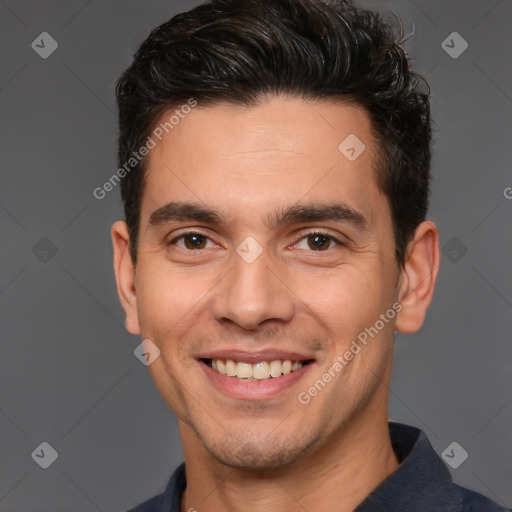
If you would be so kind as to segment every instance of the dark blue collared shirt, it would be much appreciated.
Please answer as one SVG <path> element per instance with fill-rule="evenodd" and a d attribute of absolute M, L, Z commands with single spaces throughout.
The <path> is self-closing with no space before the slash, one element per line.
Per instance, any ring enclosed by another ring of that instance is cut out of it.
<path fill-rule="evenodd" d="M 511 509 L 506 509 L 480 494 L 455 484 L 447 467 L 433 449 L 424 433 L 417 428 L 397 423 L 390 422 L 389 427 L 392 447 L 401 465 L 385 480 L 357 507 L 354 512 L 505 512 Z M 164 493 L 149 500 L 131 510 L 130 512 L 180 512 L 181 497 L 186 486 L 185 464 L 181 464 L 174 472 Z"/>

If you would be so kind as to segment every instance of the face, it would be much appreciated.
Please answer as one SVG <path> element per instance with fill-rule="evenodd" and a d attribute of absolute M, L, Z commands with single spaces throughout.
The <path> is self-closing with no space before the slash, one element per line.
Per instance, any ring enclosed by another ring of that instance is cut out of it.
<path fill-rule="evenodd" d="M 367 112 L 356 105 L 324 102 L 313 103 L 291 98 L 275 98 L 252 108 L 223 104 L 205 108 L 196 107 L 151 150 L 141 211 L 138 258 L 126 311 L 128 329 L 157 346 L 161 355 L 148 367 L 159 391 L 196 442 L 217 460 L 234 467 L 269 468 L 288 464 L 328 443 L 345 425 L 366 410 L 387 414 L 382 382 L 388 381 L 395 316 L 390 313 L 399 297 L 400 269 L 396 262 L 390 205 L 375 181 L 379 160 Z"/>

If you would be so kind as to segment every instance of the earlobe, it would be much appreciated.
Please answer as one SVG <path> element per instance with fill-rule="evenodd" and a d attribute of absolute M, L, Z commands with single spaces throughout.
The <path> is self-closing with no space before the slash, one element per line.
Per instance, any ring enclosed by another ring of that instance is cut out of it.
<path fill-rule="evenodd" d="M 425 221 L 420 224 L 415 231 L 414 237 L 408 244 L 405 264 L 402 273 L 400 284 L 399 301 L 402 305 L 402 309 L 397 317 L 395 329 L 404 333 L 413 333 L 418 331 L 422 325 L 433 296 L 440 263 L 438 232 L 436 227 L 431 221 Z"/>
<path fill-rule="evenodd" d="M 132 260 L 130 252 L 129 231 L 127 224 L 123 221 L 117 221 L 112 226 L 111 233 L 113 248 L 113 260 L 114 270 L 119 298 L 126 315 L 125 326 L 129 333 L 137 335 L 140 334 L 140 330 L 138 318 L 136 289 L 135 284 L 135 266 Z"/>

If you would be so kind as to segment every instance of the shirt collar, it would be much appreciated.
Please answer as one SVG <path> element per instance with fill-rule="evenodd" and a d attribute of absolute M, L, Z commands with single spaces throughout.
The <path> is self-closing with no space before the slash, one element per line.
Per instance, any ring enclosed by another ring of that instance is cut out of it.
<path fill-rule="evenodd" d="M 460 499 L 458 487 L 453 484 L 452 478 L 448 469 L 432 447 L 425 433 L 415 427 L 393 422 L 389 422 L 389 429 L 392 446 L 400 464 L 398 468 L 373 491 L 355 510 L 355 512 L 380 512 L 389 511 L 391 505 L 393 510 L 406 510 L 410 512 L 424 512 L 435 510 L 441 512 L 454 510 Z"/>

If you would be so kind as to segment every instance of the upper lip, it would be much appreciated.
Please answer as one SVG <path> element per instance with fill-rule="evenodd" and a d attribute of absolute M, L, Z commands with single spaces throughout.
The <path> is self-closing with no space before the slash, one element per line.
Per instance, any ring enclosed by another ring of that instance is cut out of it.
<path fill-rule="evenodd" d="M 247 363 L 255 363 L 263 361 L 283 360 L 298 361 L 309 361 L 315 359 L 302 354 L 273 349 L 267 350 L 262 350 L 251 352 L 226 349 L 207 352 L 200 355 L 197 359 L 213 359 L 230 360 Z"/>

